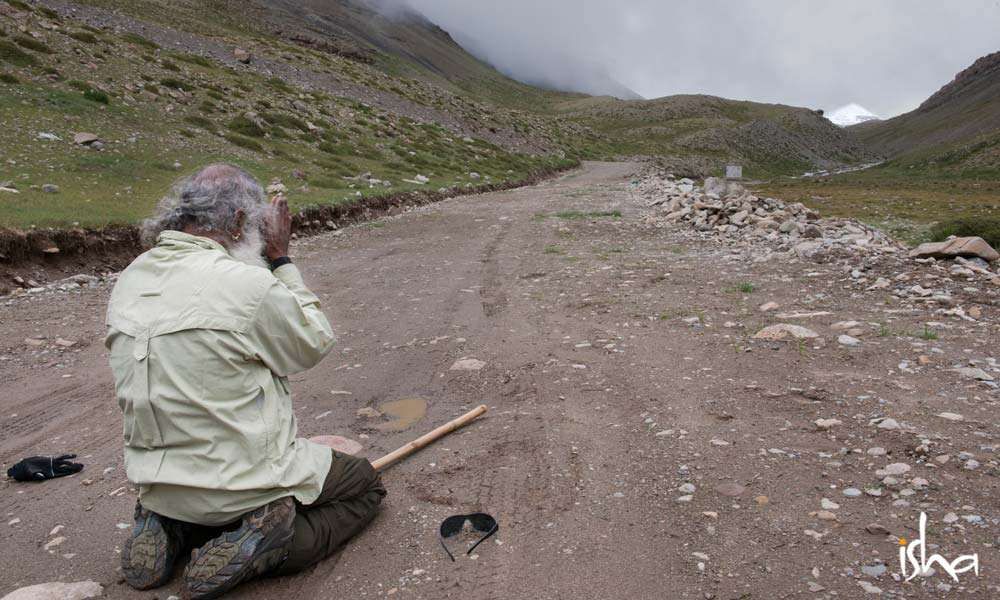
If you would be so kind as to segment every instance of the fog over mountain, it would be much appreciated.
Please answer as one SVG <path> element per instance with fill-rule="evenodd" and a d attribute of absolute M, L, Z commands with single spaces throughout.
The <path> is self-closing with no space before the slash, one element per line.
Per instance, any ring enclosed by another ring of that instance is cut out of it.
<path fill-rule="evenodd" d="M 885 117 L 911 110 L 976 58 L 1000 48 L 1000 0 L 963 0 L 955 3 L 936 0 L 842 0 L 830 3 L 772 0 L 737 3 L 724 0 L 507 0 L 500 2 L 461 0 L 377 0 L 387 12 L 407 3 L 447 30 L 470 51 L 507 74 L 530 83 L 597 94 L 623 95 L 630 89 L 648 98 L 681 93 L 704 93 L 739 99 L 784 103 L 831 110 L 854 101 Z"/>

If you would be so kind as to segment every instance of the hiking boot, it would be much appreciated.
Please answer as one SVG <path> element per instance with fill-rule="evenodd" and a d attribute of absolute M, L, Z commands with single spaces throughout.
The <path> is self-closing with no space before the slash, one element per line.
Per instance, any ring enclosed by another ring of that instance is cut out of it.
<path fill-rule="evenodd" d="M 122 567 L 126 583 L 131 587 L 138 590 L 147 590 L 165 585 L 170 579 L 175 565 L 184 545 L 184 529 L 182 525 L 146 509 L 137 502 L 134 517 L 135 524 L 121 554 Z"/>
<path fill-rule="evenodd" d="M 246 514 L 238 528 L 224 533 L 192 552 L 192 558 L 184 573 L 185 598 L 192 600 L 217 598 L 245 581 L 272 571 L 285 561 L 294 532 L 295 505 L 292 497 L 286 497 Z"/>

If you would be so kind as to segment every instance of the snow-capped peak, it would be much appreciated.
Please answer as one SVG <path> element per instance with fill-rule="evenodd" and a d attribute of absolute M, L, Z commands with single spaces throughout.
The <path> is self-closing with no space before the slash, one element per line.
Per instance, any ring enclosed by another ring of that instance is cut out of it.
<path fill-rule="evenodd" d="M 839 108 L 826 115 L 829 120 L 840 127 L 846 127 L 881 118 L 855 102 L 847 105 Z"/>

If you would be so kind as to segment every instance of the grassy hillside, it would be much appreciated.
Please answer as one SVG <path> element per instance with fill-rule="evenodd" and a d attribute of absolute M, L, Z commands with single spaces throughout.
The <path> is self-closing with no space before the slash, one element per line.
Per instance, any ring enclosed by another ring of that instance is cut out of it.
<path fill-rule="evenodd" d="M 326 49 L 297 46 L 234 20 L 204 18 L 212 3 L 182 2 L 169 11 L 157 2 L 113 3 L 141 14 L 147 22 L 124 16 L 104 25 L 109 14 L 101 11 L 62 14 L 41 4 L 0 1 L 0 159 L 0 182 L 21 193 L 0 191 L 0 225 L 41 226 L 76 224 L 87 226 L 136 221 L 147 213 L 169 182 L 209 161 L 227 160 L 245 166 L 265 181 L 282 180 L 294 206 L 336 203 L 363 196 L 413 189 L 464 186 L 522 178 L 534 170 L 565 161 L 556 141 L 572 137 L 575 125 L 562 132 L 557 122 L 527 114 L 500 114 L 418 81 L 390 77 L 365 60 Z M 100 137 L 102 148 L 75 144 L 75 134 L 90 131 Z M 255 54 L 251 66 L 240 64 L 232 55 L 237 46 Z M 490 126 L 492 118 L 504 118 L 505 130 Z M 430 179 L 425 184 L 413 183 L 418 175 Z M 40 134 L 53 134 L 58 140 L 40 139 Z M 435 109 L 434 104 L 448 104 L 449 110 Z"/>
<path fill-rule="evenodd" d="M 606 135 L 619 154 L 666 156 L 687 164 L 692 172 L 703 174 L 718 173 L 726 163 L 742 164 L 746 176 L 757 177 L 797 173 L 816 168 L 827 168 L 837 165 L 863 162 L 873 157 L 851 133 L 838 128 L 814 111 L 803 108 L 729 100 L 710 96 L 682 95 L 642 101 L 625 101 L 609 98 L 585 98 L 566 101 L 555 106 L 558 111 Z"/>
<path fill-rule="evenodd" d="M 864 124 L 853 129 L 856 135 L 877 151 L 892 159 L 891 166 L 933 171 L 972 178 L 1000 178 L 1000 52 L 981 58 L 913 111 L 886 121 Z"/>

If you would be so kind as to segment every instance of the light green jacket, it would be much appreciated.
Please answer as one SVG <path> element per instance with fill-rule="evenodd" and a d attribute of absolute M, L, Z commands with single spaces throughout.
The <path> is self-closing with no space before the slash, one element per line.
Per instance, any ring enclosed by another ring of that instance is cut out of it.
<path fill-rule="evenodd" d="M 306 288 L 295 265 L 284 265 L 273 273 L 235 260 L 215 241 L 174 231 L 162 232 L 155 247 L 140 256 L 119 277 L 108 305 L 106 341 L 124 423 L 125 463 L 128 479 L 138 486 L 143 507 L 168 517 L 203 525 L 221 525 L 236 520 L 244 513 L 279 498 L 292 495 L 304 505 L 317 499 L 333 458 L 330 449 L 298 438 L 287 377 L 317 365 L 331 349 L 335 338 L 316 296 Z"/>

